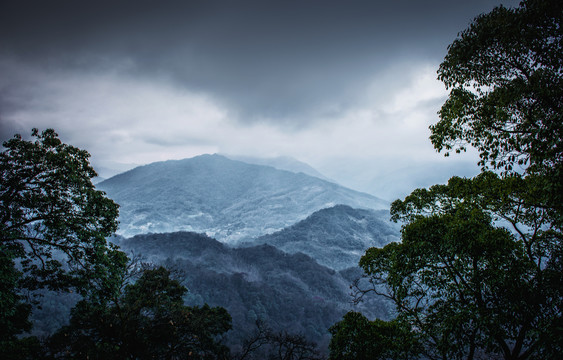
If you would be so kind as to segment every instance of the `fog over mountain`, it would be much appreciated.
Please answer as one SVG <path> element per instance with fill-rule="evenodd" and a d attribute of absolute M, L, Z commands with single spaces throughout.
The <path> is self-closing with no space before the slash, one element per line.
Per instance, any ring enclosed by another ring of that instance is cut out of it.
<path fill-rule="evenodd" d="M 301 173 L 279 170 L 269 166 L 250 164 L 229 159 L 219 155 L 203 155 L 188 159 L 160 162 L 138 167 L 99 183 L 97 187 L 120 205 L 120 227 L 117 233 L 126 237 L 144 233 L 158 233 L 180 231 L 204 232 L 220 241 L 232 243 L 271 233 L 300 221 L 316 211 L 339 204 L 368 209 L 385 209 L 389 206 L 387 202 L 368 194 L 355 191 L 327 181 Z"/>
<path fill-rule="evenodd" d="M 438 121 L 437 113 L 449 93 L 435 75 L 453 39 L 474 17 L 499 5 L 516 6 L 519 0 L 440 0 L 264 1 L 170 0 L 157 2 L 145 0 L 47 1 L 0 1 L 0 143 L 19 133 L 28 140 L 32 129 L 54 128 L 65 142 L 89 151 L 99 176 L 107 178 L 125 170 L 127 164 L 144 164 L 171 159 L 181 159 L 208 153 L 236 154 L 243 156 L 288 156 L 299 158 L 342 185 L 392 200 L 408 195 L 413 189 L 447 181 L 453 175 L 475 176 L 479 171 L 477 154 L 470 153 L 445 159 L 428 141 L 428 127 Z"/>
<path fill-rule="evenodd" d="M 332 182 L 335 182 L 307 164 L 294 158 L 288 156 L 268 157 L 266 158 L 260 157 L 242 156 L 230 155 L 223 155 L 230 159 L 240 161 L 251 164 L 270 166 L 280 170 L 285 170 L 297 173 L 302 173 Z"/>
<path fill-rule="evenodd" d="M 399 241 L 399 226 L 389 221 L 390 213 L 386 210 L 380 210 L 354 209 L 345 205 L 338 205 L 334 207 L 320 210 L 298 223 L 274 233 L 262 236 L 249 243 L 249 245 L 268 244 L 288 253 L 303 253 L 313 258 L 320 264 L 336 270 L 341 270 L 352 267 L 357 266 L 361 257 L 369 247 L 382 247 L 393 241 Z"/>
<path fill-rule="evenodd" d="M 127 253 L 151 266 L 166 266 L 190 290 L 185 300 L 190 305 L 207 304 L 226 308 L 233 318 L 233 331 L 228 334 L 227 343 L 235 350 L 253 333 L 256 321 L 260 320 L 275 330 L 299 334 L 319 344 L 321 351 L 326 351 L 330 337 L 329 328 L 350 310 L 360 311 L 370 317 L 389 318 L 390 304 L 378 297 L 357 305 L 352 304 L 350 285 L 363 274 L 357 263 L 365 250 L 374 246 L 381 247 L 399 238 L 398 225 L 389 222 L 388 203 L 371 195 L 355 191 L 305 173 L 315 174 L 315 170 L 293 159 L 270 159 L 259 165 L 230 159 L 220 155 L 203 155 L 188 159 L 160 162 L 138 167 L 101 182 L 96 186 L 120 205 L 120 236 L 111 239 Z M 38 334 L 47 334 L 67 321 L 69 310 L 76 300 L 72 295 L 59 298 L 48 292 L 45 297 L 45 310 L 35 309 L 33 318 Z M 282 170 L 278 166 L 295 171 Z"/>
<path fill-rule="evenodd" d="M 367 316 L 385 318 L 389 316 L 390 306 L 380 299 L 354 306 L 349 295 L 351 279 L 358 276 L 359 268 L 339 272 L 319 264 L 311 257 L 300 253 L 288 254 L 267 244 L 242 248 L 232 248 L 205 235 L 187 232 L 176 233 L 139 235 L 118 241 L 123 250 L 142 255 L 144 261 L 170 268 L 189 290 L 186 300 L 188 304 L 199 305 L 206 303 L 212 306 L 221 306 L 226 308 L 233 318 L 233 329 L 228 338 L 230 345 L 235 347 L 254 331 L 256 320 L 260 320 L 275 329 L 303 335 L 319 344 L 322 350 L 326 350 L 330 336 L 328 329 L 349 310 L 363 311 Z"/>

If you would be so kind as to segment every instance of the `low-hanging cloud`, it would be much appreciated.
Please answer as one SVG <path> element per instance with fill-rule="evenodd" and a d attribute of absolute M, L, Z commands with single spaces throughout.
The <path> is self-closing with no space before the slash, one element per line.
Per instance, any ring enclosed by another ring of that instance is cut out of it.
<path fill-rule="evenodd" d="M 438 166 L 443 160 L 428 141 L 428 126 L 437 120 L 436 112 L 447 95 L 435 72 L 449 44 L 474 16 L 499 4 L 494 0 L 464 1 L 329 1 L 317 2 L 297 1 L 269 2 L 169 1 L 157 4 L 152 1 L 109 1 L 81 2 L 58 0 L 46 2 L 4 2 L 0 7 L 0 137 L 3 141 L 16 133 L 29 134 L 31 128 L 55 128 L 64 140 L 91 152 L 93 163 L 107 175 L 129 165 L 216 152 L 239 155 L 297 157 L 346 185 L 374 193 L 392 183 L 399 172 L 413 179 L 427 178 L 423 168 L 436 165 L 432 182 L 444 181 L 462 162 L 450 159 L 451 166 Z M 390 197 L 406 192 L 410 182 L 402 188 L 389 190 Z"/>
<path fill-rule="evenodd" d="M 410 63 L 410 75 L 399 65 L 371 79 L 366 92 L 354 105 L 342 110 L 338 117 L 320 114 L 310 120 L 317 125 L 299 128 L 287 127 L 271 121 L 241 123 L 232 119 L 228 110 L 206 94 L 189 91 L 165 80 L 157 81 L 153 78 L 132 77 L 120 67 L 92 73 L 57 71 L 45 73 L 40 69 L 16 63 L 3 62 L 0 66 L 18 79 L 41 79 L 33 86 L 25 86 L 18 91 L 12 91 L 4 124 L 26 135 L 32 127 L 53 127 L 59 132 L 63 140 L 87 149 L 92 155 L 92 161 L 103 177 L 111 174 L 111 169 L 126 169 L 118 164 L 143 164 L 162 160 L 186 158 L 204 153 L 221 153 L 270 157 L 283 155 L 298 158 L 320 169 L 330 177 L 346 185 L 383 196 L 384 182 L 397 183 L 389 177 L 402 168 L 439 161 L 442 157 L 435 153 L 428 139 L 428 125 L 435 121 L 435 114 L 446 94 L 443 86 L 434 79 L 434 69 L 429 65 L 416 66 Z M 392 70 L 404 75 L 401 81 L 395 81 L 393 91 L 383 92 L 377 84 L 384 83 Z M 9 85 L 10 77 L 0 79 L 0 87 L 17 88 Z M 372 179 L 380 179 L 377 187 L 372 183 Z M 351 164 L 355 164 L 355 168 L 347 168 Z"/>
<path fill-rule="evenodd" d="M 5 52 L 16 57 L 17 61 L 35 62 L 47 68 L 94 72 L 111 64 L 129 62 L 127 70 L 132 76 L 164 78 L 187 90 L 212 94 L 215 100 L 230 109 L 230 117 L 240 122 L 275 122 L 284 126 L 305 127 L 322 114 L 338 115 L 363 95 L 373 74 L 401 61 L 416 58 L 437 62 L 443 57 L 446 47 L 473 16 L 492 7 L 497 2 L 488 0 L 474 1 L 354 1 L 345 3 L 338 1 L 309 2 L 305 1 L 246 1 L 236 2 L 204 1 L 169 1 L 157 4 L 151 1 L 109 1 L 81 2 L 58 0 L 47 2 L 17 2 L 7 5 L 0 16 L 0 43 Z"/>

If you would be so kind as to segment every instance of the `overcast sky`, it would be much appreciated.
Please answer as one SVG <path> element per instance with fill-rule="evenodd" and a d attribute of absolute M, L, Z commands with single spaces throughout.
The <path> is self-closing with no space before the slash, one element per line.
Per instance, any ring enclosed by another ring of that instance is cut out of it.
<path fill-rule="evenodd" d="M 310 165 L 341 184 L 391 200 L 408 194 L 415 188 L 446 181 L 452 175 L 472 176 L 478 171 L 475 153 L 445 158 L 430 146 L 428 126 L 437 121 L 437 113 L 447 94 L 443 84 L 436 80 L 436 71 L 450 44 L 474 17 L 498 5 L 517 6 L 517 1 L 474 0 L 300 1 L 146 1 L 140 0 L 116 1 L 0 0 L 0 141 L 19 133 L 28 137 L 33 127 L 56 129 L 63 141 L 90 151 L 92 163 L 103 177 L 134 164 L 191 157 L 205 152 L 264 157 L 291 156 Z"/>

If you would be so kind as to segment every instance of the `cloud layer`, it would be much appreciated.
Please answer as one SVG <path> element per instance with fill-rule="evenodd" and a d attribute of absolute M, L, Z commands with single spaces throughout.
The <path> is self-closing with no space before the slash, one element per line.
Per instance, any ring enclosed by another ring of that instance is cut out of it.
<path fill-rule="evenodd" d="M 155 6 L 154 1 L 78 2 L 57 0 L 48 2 L 16 2 L 0 5 L 0 136 L 3 140 L 18 132 L 29 135 L 31 127 L 54 127 L 64 140 L 91 151 L 93 162 L 106 176 L 124 164 L 136 164 L 213 152 L 258 156 L 293 156 L 308 163 L 346 185 L 390 198 L 410 192 L 412 186 L 426 186 L 428 181 L 444 181 L 454 173 L 472 174 L 476 171 L 474 154 L 445 163 L 428 142 L 428 126 L 437 120 L 436 113 L 447 94 L 434 75 L 448 45 L 474 16 L 500 4 L 496 1 L 380 1 L 324 2 L 302 1 L 265 2 L 171 1 Z M 428 176 L 428 166 L 434 166 L 434 176 Z"/>

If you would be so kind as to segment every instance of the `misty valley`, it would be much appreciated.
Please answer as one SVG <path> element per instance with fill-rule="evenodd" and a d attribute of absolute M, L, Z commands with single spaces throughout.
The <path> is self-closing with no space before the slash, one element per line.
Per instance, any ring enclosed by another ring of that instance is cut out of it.
<path fill-rule="evenodd" d="M 372 298 L 356 305 L 352 303 L 350 285 L 363 274 L 357 263 L 368 247 L 381 247 L 399 239 L 399 226 L 389 220 L 388 203 L 370 195 L 351 190 L 317 177 L 291 171 L 293 167 L 303 169 L 302 162 L 284 163 L 286 170 L 234 160 L 218 155 L 203 155 L 195 158 L 149 164 L 115 176 L 96 185 L 120 205 L 120 228 L 111 241 L 140 262 L 152 266 L 165 266 L 189 290 L 183 298 L 188 306 L 224 307 L 232 317 L 233 329 L 226 334 L 225 340 L 233 352 L 240 351 L 245 340 L 251 338 L 260 323 L 275 332 L 285 332 L 302 337 L 316 346 L 316 351 L 326 356 L 330 339 L 329 328 L 351 310 L 358 311 L 371 318 L 387 319 L 393 306 L 382 299 Z M 62 326 L 68 319 L 69 310 L 78 297 L 45 292 L 42 307 L 33 312 L 34 330 L 37 334 L 46 335 Z"/>
<path fill-rule="evenodd" d="M 558 360 L 563 352 L 563 2 L 559 0 L 523 0 L 513 7 L 486 2 L 379 2 L 310 4 L 285 2 L 251 5 L 185 1 L 154 6 L 153 2 L 5 2 L 0 5 L 0 72 L 0 265 L 0 360 L 150 360 L 440 360 Z M 290 157 L 258 159 L 247 155 L 258 153 L 302 156 L 326 175 Z M 469 160 L 443 163 L 428 159 L 465 153 Z M 400 199 L 382 199 L 338 184 L 356 188 Z M 489 9 L 466 24 L 455 20 Z M 239 156 L 207 154 L 227 150 Z"/>

